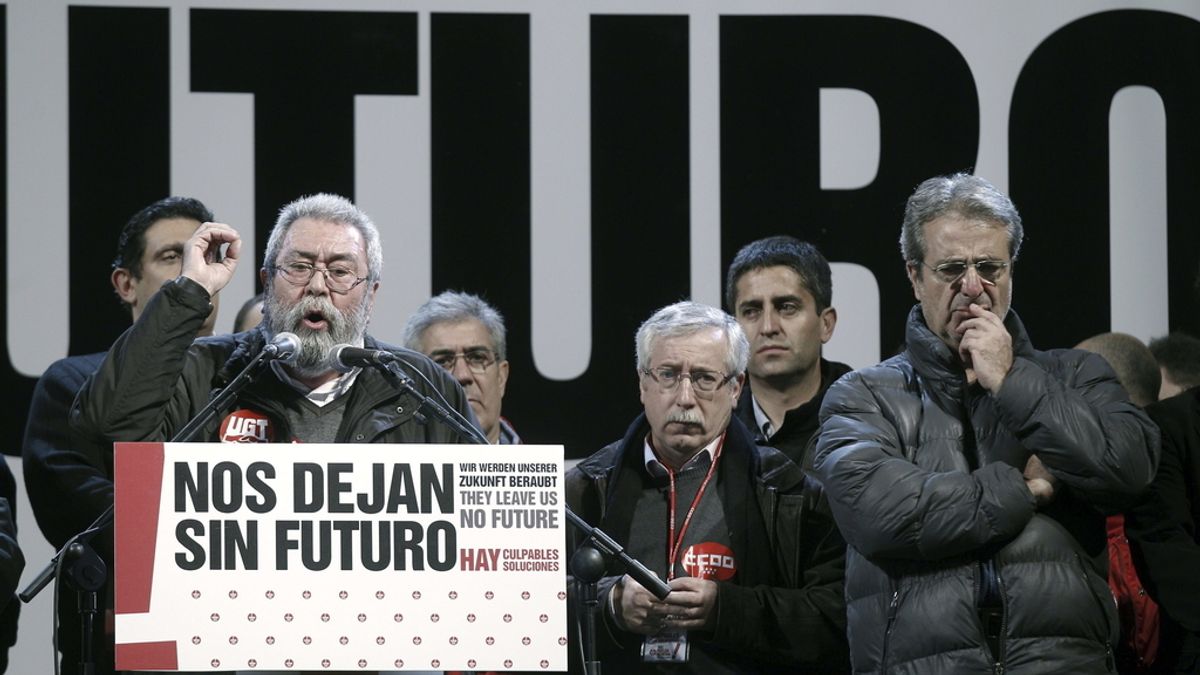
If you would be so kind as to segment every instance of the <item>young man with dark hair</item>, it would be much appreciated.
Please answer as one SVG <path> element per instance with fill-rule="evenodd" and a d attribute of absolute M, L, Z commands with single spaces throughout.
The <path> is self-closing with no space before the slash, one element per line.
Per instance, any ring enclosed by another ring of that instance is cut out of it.
<path fill-rule="evenodd" d="M 818 413 L 826 390 L 834 381 L 851 370 L 849 366 L 822 358 L 822 346 L 832 337 L 838 316 L 832 305 L 831 271 L 827 261 L 813 245 L 788 236 L 774 236 L 749 243 L 738 252 L 727 273 L 726 303 L 751 342 L 748 381 L 737 405 L 737 416 L 755 435 L 758 443 L 775 447 L 799 464 L 807 464 L 806 449 L 818 427 Z"/>

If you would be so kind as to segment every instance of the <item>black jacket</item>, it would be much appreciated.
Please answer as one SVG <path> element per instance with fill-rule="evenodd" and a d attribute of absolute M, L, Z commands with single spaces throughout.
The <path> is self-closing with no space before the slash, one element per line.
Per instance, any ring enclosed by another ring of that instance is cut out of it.
<path fill-rule="evenodd" d="M 116 341 L 100 368 L 81 391 L 72 412 L 72 423 L 87 437 L 118 441 L 166 441 L 202 410 L 213 391 L 229 383 L 265 344 L 263 329 L 193 340 L 210 308 L 208 293 L 202 287 L 182 276 L 155 293 L 139 320 Z M 335 442 L 434 443 L 460 443 L 456 433 L 429 415 L 418 415 L 419 401 L 409 392 L 398 392 L 377 370 L 365 368 L 353 384 Z M 435 398 L 443 394 L 452 408 L 477 426 L 462 389 L 451 375 L 420 353 L 379 343 L 367 335 L 364 345 L 370 349 L 387 349 L 398 355 L 423 395 Z M 275 442 L 288 442 L 292 437 L 282 402 L 298 395 L 268 369 L 239 395 L 230 409 L 248 409 L 269 417 Z M 216 441 L 223 416 L 219 414 L 195 439 Z"/>
<path fill-rule="evenodd" d="M 960 360 L 925 324 L 919 305 L 908 316 L 906 352 L 877 366 L 848 374 L 832 386 L 825 399 L 814 466 L 848 546 L 846 591 L 851 655 L 856 673 L 989 673 L 996 665 L 1011 673 L 1095 673 L 1113 669 L 1111 647 L 1118 635 L 1115 606 L 1106 582 L 1106 540 L 1103 513 L 1124 506 L 1150 482 L 1158 457 L 1158 430 L 1128 399 L 1108 364 L 1099 356 L 1075 350 L 1035 351 L 1014 311 L 1004 321 L 1013 341 L 1014 363 L 996 396 L 966 382 Z M 1034 452 L 1060 482 L 1053 501 L 1039 511 L 1021 473 Z M 976 604 L 990 592 L 1004 612 L 998 655 L 989 654 Z"/>
<path fill-rule="evenodd" d="M 26 428 L 22 452 L 25 484 L 36 520 L 43 534 L 55 549 L 61 548 L 70 537 L 82 531 L 113 503 L 112 454 L 110 445 L 89 442 L 71 433 L 67 420 L 70 407 L 87 377 L 97 370 L 105 355 L 101 353 L 61 358 L 46 369 L 35 387 Z"/>
<path fill-rule="evenodd" d="M 774 447 L 794 462 L 803 466 L 811 466 L 811 453 L 809 447 L 819 427 L 819 411 L 824 397 L 830 385 L 852 369 L 848 365 L 821 358 L 820 363 L 821 382 L 818 392 L 807 402 L 788 411 L 780 428 L 776 429 L 771 438 L 767 439 L 758 425 L 755 416 L 750 382 L 748 378 L 738 402 L 735 413 L 738 418 L 753 434 L 755 442 L 759 445 Z"/>
<path fill-rule="evenodd" d="M 842 593 L 845 546 L 832 521 L 818 486 L 776 449 L 755 446 L 748 430 L 734 418 L 730 423 L 716 478 L 736 559 L 757 563 L 757 574 L 741 569 L 732 581 L 718 581 L 717 626 L 710 636 L 691 635 L 692 649 L 712 649 L 741 660 L 744 672 L 773 671 L 784 665 L 794 672 L 834 673 L 846 671 L 845 614 Z M 632 505 L 613 503 L 620 472 L 641 463 L 644 439 L 650 428 L 643 414 L 630 427 L 625 437 L 580 462 L 566 475 L 565 492 L 568 505 L 588 522 L 598 525 L 623 546 L 628 543 Z M 606 620 L 597 624 L 599 655 L 607 670 L 639 666 L 637 655 L 642 636 L 622 631 Z M 623 571 L 610 560 L 606 589 Z M 763 541 L 751 533 L 764 532 Z"/>
<path fill-rule="evenodd" d="M 1126 515 L 1126 531 L 1132 542 L 1140 577 L 1171 623 L 1164 626 L 1159 658 L 1167 664 L 1177 664 L 1181 672 L 1200 672 L 1200 566 L 1200 497 L 1197 493 L 1200 488 L 1200 387 L 1194 387 L 1176 396 L 1147 406 L 1146 412 L 1160 427 L 1162 434 L 1162 455 L 1157 474 L 1139 504 Z"/>
<path fill-rule="evenodd" d="M 34 389 L 22 450 L 25 486 L 37 524 L 45 537 L 56 550 L 61 549 L 71 537 L 83 531 L 113 503 L 112 444 L 91 441 L 73 433 L 68 423 L 68 412 L 86 378 L 98 368 L 104 356 L 102 352 L 59 359 L 46 369 Z M 81 627 L 75 594 L 64 586 L 58 595 L 59 639 L 63 673 L 76 672 L 79 660 Z M 105 636 L 103 619 L 95 622 L 93 634 L 94 656 L 97 675 L 113 673 L 113 650 L 111 636 Z M 112 578 L 112 529 L 104 529 L 90 543 L 108 566 L 108 578 Z M 108 589 L 101 591 L 103 599 L 109 596 Z"/>
<path fill-rule="evenodd" d="M 14 596 L 25 565 L 24 555 L 18 545 L 15 506 L 16 482 L 6 462 L 0 461 L 0 494 L 0 673 L 5 673 L 8 665 L 8 649 L 15 644 L 18 634 L 18 624 L 21 602 Z"/>

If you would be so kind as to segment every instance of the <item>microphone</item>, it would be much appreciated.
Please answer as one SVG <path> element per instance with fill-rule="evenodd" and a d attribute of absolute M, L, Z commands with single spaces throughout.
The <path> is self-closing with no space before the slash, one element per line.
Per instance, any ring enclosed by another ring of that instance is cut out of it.
<path fill-rule="evenodd" d="M 299 337 L 292 332 L 281 332 L 274 336 L 262 351 L 264 360 L 277 360 L 284 364 L 292 364 L 297 361 L 301 345 Z"/>
<path fill-rule="evenodd" d="M 358 348 L 348 344 L 340 344 L 335 346 L 330 350 L 328 360 L 333 369 L 342 373 L 348 372 L 357 367 L 382 367 L 397 360 L 396 356 L 389 351 Z"/>

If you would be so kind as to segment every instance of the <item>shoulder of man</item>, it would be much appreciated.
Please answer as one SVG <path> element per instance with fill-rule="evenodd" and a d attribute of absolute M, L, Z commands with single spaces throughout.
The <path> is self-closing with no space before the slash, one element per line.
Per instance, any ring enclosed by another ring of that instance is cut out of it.
<path fill-rule="evenodd" d="M 42 374 L 42 378 L 70 382 L 77 382 L 80 386 L 86 378 L 98 369 L 107 352 L 97 352 L 90 354 L 68 356 L 51 363 Z"/>
<path fill-rule="evenodd" d="M 841 378 L 844 375 L 854 370 L 850 365 L 841 362 L 833 361 L 821 358 L 822 368 L 830 384 Z"/>
<path fill-rule="evenodd" d="M 1182 437 L 1190 434 L 1200 438 L 1200 385 L 1187 390 L 1175 396 L 1152 403 L 1145 408 L 1147 415 L 1162 429 L 1164 436 L 1169 434 L 1176 437 Z"/>
<path fill-rule="evenodd" d="M 611 474 L 619 460 L 622 441 L 618 440 L 611 443 L 583 459 L 567 472 L 566 481 L 578 480 L 589 481 L 599 479 Z"/>
<path fill-rule="evenodd" d="M 1119 378 L 1109 363 L 1097 353 L 1071 348 L 1057 348 L 1048 350 L 1034 350 L 1029 353 L 1017 355 L 1032 361 L 1045 371 L 1068 387 L 1085 387 L 1100 383 L 1115 383 L 1119 385 Z"/>
<path fill-rule="evenodd" d="M 850 399 L 861 396 L 869 392 L 886 396 L 888 392 L 912 392 L 916 387 L 917 375 L 910 361 L 903 353 L 875 365 L 856 370 L 847 369 L 830 386 L 825 395 L 821 412 L 822 420 L 828 414 L 829 410 Z"/>

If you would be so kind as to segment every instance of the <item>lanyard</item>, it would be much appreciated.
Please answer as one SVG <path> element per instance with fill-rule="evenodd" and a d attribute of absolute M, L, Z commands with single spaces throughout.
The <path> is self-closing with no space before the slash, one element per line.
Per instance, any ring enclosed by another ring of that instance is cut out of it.
<path fill-rule="evenodd" d="M 670 483 L 669 504 L 668 557 L 667 581 L 673 580 L 676 562 L 681 549 L 683 540 L 693 515 L 714 474 L 721 455 L 726 436 L 724 432 L 713 452 L 713 458 L 704 480 L 699 487 L 686 514 L 677 536 L 675 531 L 676 513 L 676 501 L 675 472 L 667 465 L 663 464 L 668 473 Z"/>

